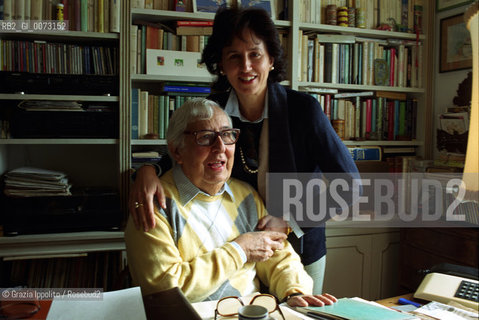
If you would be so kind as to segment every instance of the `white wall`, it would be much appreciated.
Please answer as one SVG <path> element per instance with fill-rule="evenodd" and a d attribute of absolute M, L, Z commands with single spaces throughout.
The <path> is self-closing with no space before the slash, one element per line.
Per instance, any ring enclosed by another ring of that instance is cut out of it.
<path fill-rule="evenodd" d="M 437 119 L 439 115 L 447 110 L 447 108 L 453 106 L 453 99 L 457 93 L 458 85 L 467 77 L 467 73 L 471 71 L 471 69 L 467 69 L 442 73 L 439 73 L 439 64 L 440 60 L 439 56 L 440 40 L 440 23 L 441 19 L 459 14 L 465 12 L 465 11 L 469 5 L 464 6 L 445 11 L 437 12 L 436 16 L 435 35 L 434 41 L 435 45 L 434 51 L 435 53 L 435 65 L 434 104 L 435 102 L 434 111 L 434 144 L 436 147 L 436 129 Z M 435 146 L 433 157 L 437 159 L 439 153 Z"/>

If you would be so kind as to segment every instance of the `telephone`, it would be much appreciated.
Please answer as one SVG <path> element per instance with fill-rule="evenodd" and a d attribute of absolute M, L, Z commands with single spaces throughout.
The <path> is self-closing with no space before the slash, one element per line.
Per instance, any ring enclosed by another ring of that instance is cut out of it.
<path fill-rule="evenodd" d="M 446 304 L 452 301 L 459 303 L 467 307 L 479 310 L 479 270 L 474 268 L 461 266 L 450 264 L 441 264 L 432 268 L 428 274 L 424 278 L 414 295 L 415 298 L 431 301 L 435 301 Z"/>

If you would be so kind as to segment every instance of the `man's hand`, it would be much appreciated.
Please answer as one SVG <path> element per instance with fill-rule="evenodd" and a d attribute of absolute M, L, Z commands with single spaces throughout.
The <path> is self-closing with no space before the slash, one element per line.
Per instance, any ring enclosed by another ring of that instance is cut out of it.
<path fill-rule="evenodd" d="M 326 293 L 325 294 L 319 295 L 303 295 L 293 296 L 287 300 L 288 305 L 294 307 L 318 306 L 330 305 L 338 301 L 337 300 L 334 296 Z"/>
<path fill-rule="evenodd" d="M 275 250 L 279 250 L 285 248 L 283 243 L 287 238 L 286 234 L 281 232 L 267 231 L 262 231 L 260 232 L 249 232 L 241 235 L 234 240 L 237 243 L 241 246 L 245 253 L 247 257 L 247 262 L 255 262 L 266 261 L 273 255 Z"/>
<path fill-rule="evenodd" d="M 142 228 L 145 232 L 155 227 L 154 213 L 154 207 L 153 198 L 156 196 L 161 207 L 166 209 L 166 203 L 163 189 L 160 181 L 156 174 L 155 168 L 151 166 L 142 166 L 137 172 L 135 180 L 131 188 L 129 196 L 129 210 L 137 230 Z"/>
<path fill-rule="evenodd" d="M 258 221 L 257 228 L 258 230 L 269 231 L 274 231 L 281 232 L 287 234 L 288 234 L 288 230 L 290 230 L 289 226 L 286 221 L 280 218 L 270 215 L 266 215 Z"/>

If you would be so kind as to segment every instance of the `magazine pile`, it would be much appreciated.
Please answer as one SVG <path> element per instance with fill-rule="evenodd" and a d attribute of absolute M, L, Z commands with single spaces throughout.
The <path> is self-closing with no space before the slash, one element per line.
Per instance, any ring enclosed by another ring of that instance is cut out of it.
<path fill-rule="evenodd" d="M 10 171 L 5 174 L 5 185 L 4 192 L 6 196 L 25 197 L 54 196 L 71 196 L 71 186 L 65 173 L 38 168 L 28 167 L 21 167 Z"/>

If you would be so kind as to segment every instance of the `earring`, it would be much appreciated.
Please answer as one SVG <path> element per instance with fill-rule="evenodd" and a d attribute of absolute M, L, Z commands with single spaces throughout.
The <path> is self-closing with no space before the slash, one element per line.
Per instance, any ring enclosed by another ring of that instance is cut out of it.
<path fill-rule="evenodd" d="M 274 66 L 271 66 L 270 69 L 270 71 L 273 71 L 275 69 Z"/>
<path fill-rule="evenodd" d="M 220 75 L 224 76 L 225 74 L 223 70 L 220 70 Z"/>

